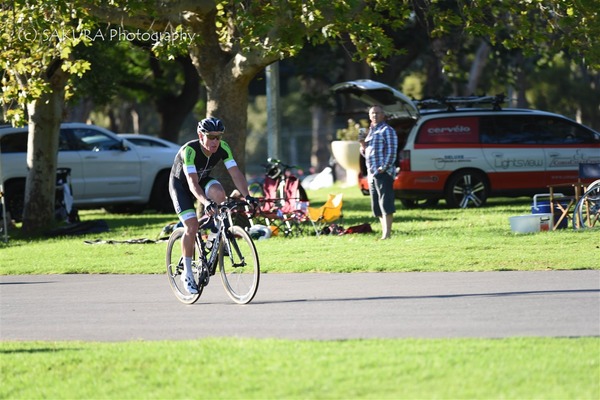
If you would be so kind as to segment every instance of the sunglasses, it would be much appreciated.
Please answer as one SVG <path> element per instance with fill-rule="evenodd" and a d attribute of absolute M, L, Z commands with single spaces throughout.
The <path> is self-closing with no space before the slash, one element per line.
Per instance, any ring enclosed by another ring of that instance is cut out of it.
<path fill-rule="evenodd" d="M 220 140 L 222 136 L 222 134 L 214 135 L 203 133 L 204 136 L 209 140 Z"/>

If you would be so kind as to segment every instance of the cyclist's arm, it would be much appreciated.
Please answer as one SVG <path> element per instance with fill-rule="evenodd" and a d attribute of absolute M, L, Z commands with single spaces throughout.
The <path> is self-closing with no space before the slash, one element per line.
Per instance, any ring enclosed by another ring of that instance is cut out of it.
<path fill-rule="evenodd" d="M 227 169 L 236 187 L 241 193 L 244 197 L 249 194 L 248 189 L 248 184 L 246 179 L 244 175 L 241 171 L 238 166 L 233 166 Z"/>

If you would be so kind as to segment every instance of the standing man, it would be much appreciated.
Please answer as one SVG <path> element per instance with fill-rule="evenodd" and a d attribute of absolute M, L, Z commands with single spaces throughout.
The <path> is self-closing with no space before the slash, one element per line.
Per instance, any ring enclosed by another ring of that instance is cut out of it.
<path fill-rule="evenodd" d="M 382 228 L 382 240 L 390 239 L 391 234 L 395 204 L 393 185 L 396 170 L 395 163 L 397 155 L 398 139 L 395 130 L 385 122 L 385 115 L 381 106 L 376 105 L 369 108 L 369 118 L 371 122 L 368 134 L 364 140 L 360 140 L 361 148 L 361 154 L 365 157 L 367 169 L 372 211 L 374 216 L 379 218 Z"/>
<path fill-rule="evenodd" d="M 230 146 L 222 139 L 225 129 L 223 124 L 219 119 L 212 117 L 199 121 L 197 131 L 198 139 L 190 141 L 183 145 L 175 157 L 170 176 L 169 189 L 175 210 L 185 229 L 182 239 L 182 252 L 184 260 L 184 271 L 181 278 L 188 292 L 192 294 L 198 293 L 198 289 L 192 275 L 192 270 L 191 266 L 195 243 L 195 236 L 198 230 L 199 223 L 194 202 L 197 201 L 204 205 L 205 212 L 212 213 L 216 210 L 216 203 L 220 203 L 226 200 L 225 191 L 220 182 L 209 175 L 215 165 L 223 161 L 236 187 L 248 202 L 254 203 L 254 199 L 249 196 L 247 180 L 234 159 Z"/>

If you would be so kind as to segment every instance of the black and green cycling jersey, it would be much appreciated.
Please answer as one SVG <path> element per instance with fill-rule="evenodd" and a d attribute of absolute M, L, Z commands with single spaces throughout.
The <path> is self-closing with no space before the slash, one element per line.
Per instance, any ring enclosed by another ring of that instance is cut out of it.
<path fill-rule="evenodd" d="M 199 140 L 192 140 L 181 147 L 174 160 L 170 175 L 169 184 L 169 190 L 175 210 L 181 220 L 196 217 L 194 204 L 196 200 L 191 191 L 186 176 L 186 170 L 188 174 L 197 173 L 200 187 L 206 192 L 209 186 L 219 182 L 210 176 L 212 169 L 221 161 L 223 161 L 227 169 L 237 166 L 232 154 L 230 146 L 225 142 L 221 140 L 219 147 L 216 152 L 207 157 L 202 151 Z"/>
<path fill-rule="evenodd" d="M 171 171 L 171 177 L 181 180 L 185 187 L 187 187 L 187 180 L 185 174 L 186 170 L 188 174 L 197 173 L 200 182 L 210 177 L 210 173 L 215 166 L 221 161 L 223 161 L 227 169 L 237 165 L 236 161 L 234 160 L 230 146 L 225 141 L 221 140 L 219 148 L 216 152 L 208 157 L 202 152 L 200 143 L 197 139 L 188 142 L 182 146 L 175 158 Z"/>

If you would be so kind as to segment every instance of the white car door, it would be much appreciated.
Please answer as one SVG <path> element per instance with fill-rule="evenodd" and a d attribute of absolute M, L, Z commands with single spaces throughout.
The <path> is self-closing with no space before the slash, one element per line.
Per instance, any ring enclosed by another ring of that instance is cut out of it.
<path fill-rule="evenodd" d="M 58 164 L 57 163 L 58 168 L 70 168 L 70 178 L 71 192 L 74 198 L 74 199 L 83 198 L 85 191 L 85 184 L 83 172 L 83 163 L 79 152 L 77 149 L 69 139 L 68 134 L 61 129 L 59 141 Z"/>
<path fill-rule="evenodd" d="M 141 181 L 141 165 L 137 152 L 130 149 L 124 150 L 120 139 L 93 127 L 69 128 L 63 129 L 69 134 L 71 139 L 77 144 L 78 152 L 82 162 L 82 172 L 84 184 L 83 199 L 94 202 L 104 199 L 113 199 L 117 198 L 130 199 L 139 196 Z"/>

